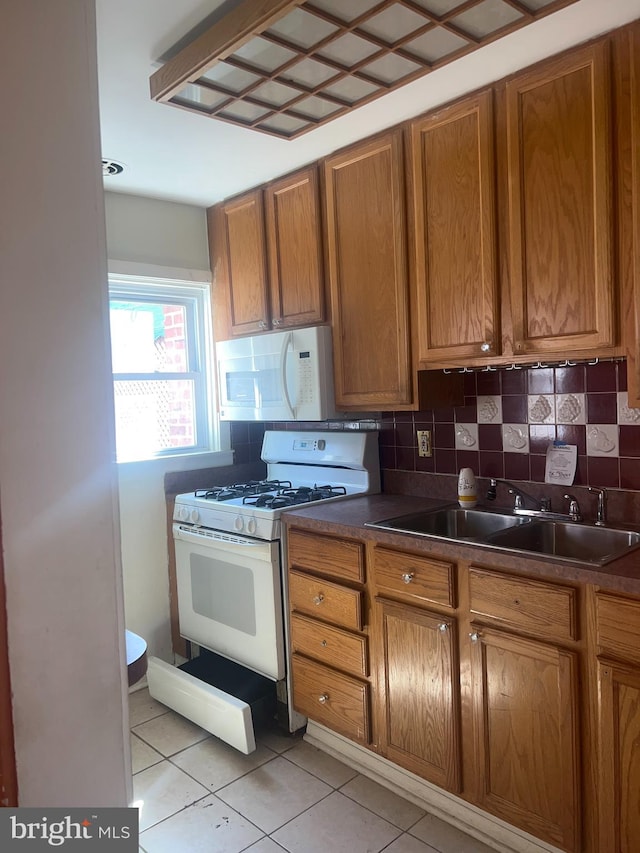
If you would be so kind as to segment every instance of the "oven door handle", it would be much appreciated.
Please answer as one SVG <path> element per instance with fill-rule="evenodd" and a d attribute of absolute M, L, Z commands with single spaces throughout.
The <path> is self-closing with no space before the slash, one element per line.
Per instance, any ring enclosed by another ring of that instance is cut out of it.
<path fill-rule="evenodd" d="M 293 335 L 290 331 L 284 339 L 281 352 L 281 360 L 280 364 L 281 370 L 281 381 L 284 400 L 290 413 L 292 418 L 295 419 L 296 415 L 290 399 L 287 383 L 287 365 L 289 348 L 293 342 Z"/>

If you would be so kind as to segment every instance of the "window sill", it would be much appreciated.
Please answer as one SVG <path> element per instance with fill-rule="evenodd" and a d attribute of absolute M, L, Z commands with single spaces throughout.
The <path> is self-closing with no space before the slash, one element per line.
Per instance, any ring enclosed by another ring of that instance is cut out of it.
<path fill-rule="evenodd" d="M 125 460 L 117 462 L 117 466 L 119 474 L 137 473 L 146 470 L 164 473 L 175 471 L 185 471 L 205 468 L 222 467 L 234 464 L 234 454 L 232 450 L 223 450 L 221 451 L 209 451 L 162 456 L 139 460 Z"/>

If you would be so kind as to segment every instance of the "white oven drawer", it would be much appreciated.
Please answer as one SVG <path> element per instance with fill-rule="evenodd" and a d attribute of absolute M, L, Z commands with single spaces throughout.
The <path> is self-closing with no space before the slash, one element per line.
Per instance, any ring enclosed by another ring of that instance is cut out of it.
<path fill-rule="evenodd" d="M 225 691 L 226 682 L 237 681 L 223 672 L 218 687 L 155 657 L 150 657 L 148 663 L 147 678 L 150 695 L 243 753 L 248 754 L 256 749 L 253 709 L 266 699 L 261 694 L 261 682 L 255 683 L 261 677 L 247 671 L 247 676 L 252 682 L 248 689 L 238 691 L 237 682 L 231 688 L 245 696 L 248 701 Z M 273 700 L 275 705 L 275 684 L 263 678 L 265 689 L 273 691 Z"/>

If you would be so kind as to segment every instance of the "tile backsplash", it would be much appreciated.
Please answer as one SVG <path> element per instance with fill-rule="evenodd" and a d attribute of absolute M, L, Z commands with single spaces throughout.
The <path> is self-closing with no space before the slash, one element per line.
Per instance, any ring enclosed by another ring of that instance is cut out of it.
<path fill-rule="evenodd" d="M 465 373 L 464 406 L 415 412 L 387 412 L 382 415 L 380 440 L 382 469 L 455 475 L 461 467 L 471 467 L 479 476 L 544 482 L 547 446 L 555 440 L 578 446 L 578 458 L 575 485 L 640 490 L 640 410 L 628 407 L 625 360 L 565 366 L 480 371 Z M 416 431 L 432 430 L 433 456 L 418 457 Z"/>

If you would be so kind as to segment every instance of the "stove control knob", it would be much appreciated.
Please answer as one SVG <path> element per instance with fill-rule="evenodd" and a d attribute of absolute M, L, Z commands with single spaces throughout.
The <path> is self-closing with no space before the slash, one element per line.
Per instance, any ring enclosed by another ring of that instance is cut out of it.
<path fill-rule="evenodd" d="M 253 517 L 248 520 L 247 525 L 247 529 L 248 533 L 253 534 L 255 534 L 256 530 L 256 521 Z"/>
<path fill-rule="evenodd" d="M 175 513 L 177 520 L 184 521 L 188 520 L 189 514 L 187 507 L 181 506 L 176 508 L 176 513 Z"/>
<path fill-rule="evenodd" d="M 196 509 L 192 509 L 189 513 L 188 511 L 189 520 L 194 524 L 198 522 L 200 516 L 199 515 L 199 511 Z"/>
<path fill-rule="evenodd" d="M 234 527 L 236 531 L 240 532 L 242 531 L 244 526 L 244 522 L 242 516 L 238 515 L 235 519 L 234 523 Z"/>

